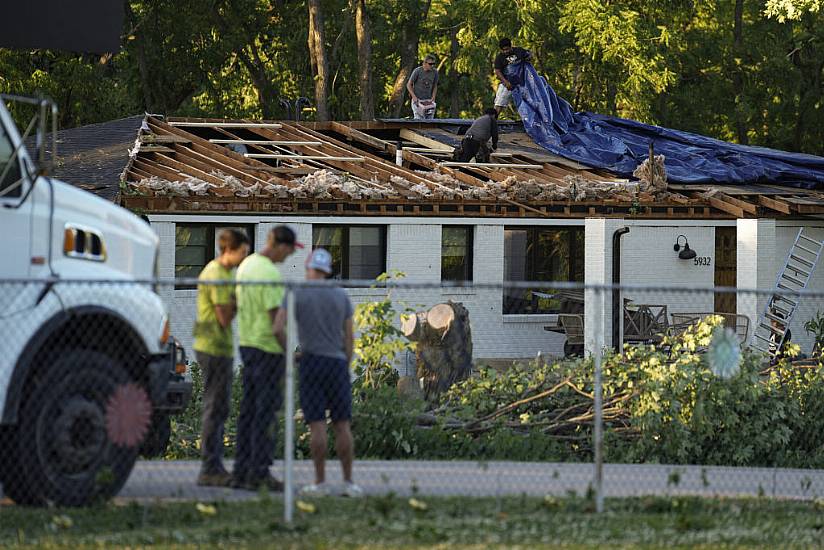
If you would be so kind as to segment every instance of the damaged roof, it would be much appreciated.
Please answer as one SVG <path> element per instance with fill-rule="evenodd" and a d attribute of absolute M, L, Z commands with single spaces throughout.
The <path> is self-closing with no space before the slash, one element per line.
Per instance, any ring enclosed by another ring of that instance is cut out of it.
<path fill-rule="evenodd" d="M 748 217 L 824 213 L 823 193 L 762 185 L 729 188 L 667 185 L 661 156 L 640 166 L 631 181 L 557 156 L 536 145 L 518 123 L 503 124 L 498 149 L 489 164 L 451 163 L 451 152 L 467 128 L 463 121 L 292 122 L 180 118 L 148 117 L 124 172 L 126 188 L 119 199 L 124 206 L 149 212 L 208 212 L 367 215 L 550 217 L 624 216 L 662 218 L 675 217 Z"/>
<path fill-rule="evenodd" d="M 136 115 L 126 118 L 64 130 L 57 131 L 57 156 L 52 173 L 53 177 L 112 201 L 117 199 L 122 174 L 129 159 L 129 150 L 133 147 L 145 115 Z"/>

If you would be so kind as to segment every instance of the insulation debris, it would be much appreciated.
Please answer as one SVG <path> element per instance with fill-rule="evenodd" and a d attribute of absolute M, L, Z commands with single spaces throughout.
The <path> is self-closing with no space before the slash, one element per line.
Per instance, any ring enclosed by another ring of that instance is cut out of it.
<path fill-rule="evenodd" d="M 665 167 L 665 157 L 662 155 L 654 155 L 652 164 L 649 158 L 643 161 L 633 172 L 633 176 L 640 180 L 640 191 L 654 194 L 659 193 L 666 192 L 667 188 L 667 179 Z"/>

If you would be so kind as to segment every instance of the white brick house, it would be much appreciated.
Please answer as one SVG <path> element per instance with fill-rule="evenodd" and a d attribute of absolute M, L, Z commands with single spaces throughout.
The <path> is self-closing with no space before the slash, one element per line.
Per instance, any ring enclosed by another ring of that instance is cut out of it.
<path fill-rule="evenodd" d="M 824 238 L 824 196 L 817 191 L 766 185 L 708 186 L 670 185 L 662 195 L 632 191 L 632 183 L 550 154 L 534 145 L 516 125 L 503 128 L 495 165 L 448 166 L 440 162 L 462 129 L 459 123 L 375 122 L 283 123 L 136 117 L 59 133 L 64 152 L 89 152 L 95 163 L 71 163 L 76 170 L 59 176 L 82 187 L 98 181 L 96 190 L 109 198 L 118 192 L 112 174 L 122 169 L 119 203 L 144 215 L 160 236 L 159 276 L 194 275 L 213 254 L 214 232 L 221 227 L 245 227 L 259 249 L 269 229 L 280 222 L 290 224 L 304 243 L 338 246 L 351 265 L 351 273 L 339 273 L 344 278 L 395 270 L 406 273 L 406 282 L 437 285 L 445 278 L 467 277 L 477 284 L 500 285 L 509 280 L 541 280 L 540 289 L 551 289 L 554 280 L 606 284 L 613 282 L 612 239 L 617 228 L 630 228 L 621 240 L 621 283 L 639 285 L 731 286 L 771 289 L 799 226 L 816 238 Z M 463 302 L 470 312 L 476 358 L 524 358 L 563 352 L 564 335 L 543 329 L 556 322 L 555 304 L 530 294 L 505 297 L 500 289 L 432 288 L 424 291 L 397 291 L 394 295 L 416 309 L 449 299 Z M 743 294 L 721 303 L 711 294 L 627 292 L 622 296 L 638 303 L 667 305 L 669 313 L 723 311 L 748 315 L 754 324 L 765 302 Z M 588 294 L 585 303 L 586 339 L 590 347 L 612 343 L 611 296 Z M 189 346 L 196 290 L 169 286 L 163 288 L 175 335 Z M 808 351 L 811 344 L 802 324 L 819 310 L 819 303 L 804 303 L 792 322 L 793 339 Z M 701 261 L 682 261 L 672 247 L 682 234 Z M 301 277 L 305 250 L 282 267 L 287 279 Z M 354 301 L 365 301 L 384 292 L 378 289 L 349 288 Z M 605 196 L 575 193 L 591 181 L 594 188 L 618 190 Z M 811 288 L 824 289 L 824 270 L 814 272 Z M 102 182 L 99 163 L 103 149 L 108 169 Z M 445 233 L 465 239 L 446 242 Z M 125 150 L 139 136 L 130 157 Z"/>
<path fill-rule="evenodd" d="M 636 220 L 616 218 L 554 219 L 499 219 L 340 218 L 295 216 L 291 217 L 254 217 L 256 243 L 262 243 L 268 230 L 279 222 L 289 224 L 303 242 L 312 242 L 312 228 L 325 225 L 377 225 L 386 227 L 387 239 L 386 270 L 404 272 L 408 283 L 441 283 L 441 230 L 453 225 L 470 226 L 473 232 L 473 282 L 496 285 L 504 283 L 505 230 L 521 227 L 585 227 L 585 282 L 596 284 L 611 283 L 612 233 L 616 227 L 627 226 L 631 230 L 622 239 L 621 281 L 628 284 L 660 286 L 684 284 L 691 286 L 713 287 L 715 280 L 715 255 L 716 231 L 720 228 L 734 229 L 737 235 L 738 267 L 736 282 L 740 288 L 772 288 L 786 252 L 802 222 L 770 219 L 718 220 Z M 417 308 L 448 300 L 461 301 L 470 311 L 475 358 L 530 358 L 540 352 L 545 355 L 562 355 L 564 336 L 542 328 L 555 322 L 556 314 L 505 313 L 501 290 L 456 288 L 395 291 L 395 297 Z M 161 237 L 161 278 L 174 277 L 175 224 L 205 223 L 220 226 L 249 225 L 249 216 L 213 215 L 174 215 L 152 214 L 149 219 Z M 165 288 L 164 297 L 172 314 L 172 330 L 188 345 L 195 309 L 195 290 L 176 290 Z M 715 311 L 713 294 L 642 292 L 635 296 L 640 302 L 667 304 L 670 312 Z M 706 266 L 680 260 L 672 248 L 677 236 L 684 234 L 700 257 L 711 258 Z M 611 335 L 610 295 L 604 295 L 600 324 L 587 324 L 588 332 Z M 282 269 L 286 280 L 301 280 L 305 250 L 291 257 Z M 815 308 L 808 308 L 793 320 L 794 340 L 806 348 L 812 345 L 801 326 Z M 761 309 L 745 296 L 738 299 L 738 312 L 749 315 L 754 323 Z M 384 293 L 380 289 L 352 288 L 347 290 L 356 303 Z M 824 222 L 803 222 L 811 234 L 824 239 Z M 814 276 L 813 288 L 824 289 L 824 270 L 818 269 Z M 627 292 L 624 297 L 633 298 L 633 292 Z"/>

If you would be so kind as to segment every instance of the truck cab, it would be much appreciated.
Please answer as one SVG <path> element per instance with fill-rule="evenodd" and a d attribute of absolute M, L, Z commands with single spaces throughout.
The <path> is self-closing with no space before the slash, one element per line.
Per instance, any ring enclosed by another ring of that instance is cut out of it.
<path fill-rule="evenodd" d="M 157 267 L 158 238 L 143 219 L 101 198 L 48 176 L 46 157 L 47 120 L 51 119 L 51 137 L 56 136 L 56 107 L 48 100 L 5 96 L 30 107 L 35 113 L 22 136 L 4 102 L 0 100 L 0 234 L 4 236 L 0 268 L 0 402 L 0 477 L 4 494 L 20 504 L 82 505 L 115 495 L 126 481 L 141 450 L 149 454 L 161 452 L 168 438 L 169 414 L 182 411 L 191 397 L 191 381 L 185 373 L 185 356 L 169 332 L 169 319 L 153 285 Z M 37 160 L 31 157 L 24 143 L 36 127 Z"/>

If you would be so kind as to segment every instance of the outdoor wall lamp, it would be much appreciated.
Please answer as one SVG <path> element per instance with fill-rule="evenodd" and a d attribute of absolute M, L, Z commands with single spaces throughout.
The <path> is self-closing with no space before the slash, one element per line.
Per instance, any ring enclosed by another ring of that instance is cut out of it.
<path fill-rule="evenodd" d="M 674 251 L 679 253 L 678 254 L 679 259 L 686 260 L 694 259 L 698 254 L 692 249 L 690 247 L 686 236 L 682 234 L 677 237 L 676 242 L 673 247 Z M 679 244 L 682 237 L 684 238 L 684 245 Z"/>

